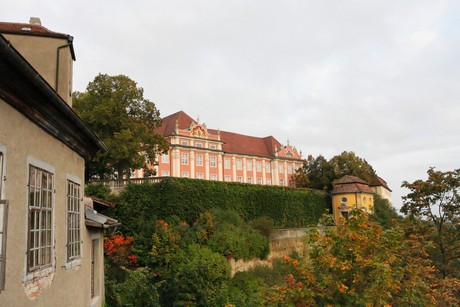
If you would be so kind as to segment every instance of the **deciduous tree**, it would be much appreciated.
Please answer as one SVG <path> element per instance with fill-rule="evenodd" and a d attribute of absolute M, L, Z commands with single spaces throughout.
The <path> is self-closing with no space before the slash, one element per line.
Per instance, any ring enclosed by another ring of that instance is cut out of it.
<path fill-rule="evenodd" d="M 147 161 L 154 161 L 157 154 L 166 150 L 168 146 L 163 137 L 154 132 L 161 124 L 160 114 L 154 103 L 144 97 L 143 89 L 137 86 L 136 82 L 124 75 L 112 76 L 105 74 L 99 74 L 93 81 L 89 83 L 84 93 L 76 92 L 73 96 L 73 103 L 74 109 L 83 120 L 108 147 L 108 152 L 99 152 L 93 160 L 87 161 L 87 170 L 86 177 L 97 175 L 102 179 L 104 176 L 117 174 L 120 179 L 129 173 L 129 169 L 141 168 L 145 167 Z"/>
<path fill-rule="evenodd" d="M 315 158 L 310 155 L 308 157 L 301 168 L 297 170 L 293 178 L 294 181 L 297 187 L 306 187 L 316 189 L 327 190 L 331 190 L 334 181 L 346 175 L 350 175 L 358 177 L 366 181 L 370 182 L 377 177 L 375 170 L 373 168 L 366 160 L 359 157 L 353 152 L 344 151 L 339 155 L 334 156 L 328 161 L 321 155 Z"/>
<path fill-rule="evenodd" d="M 429 168 L 427 172 L 428 176 L 427 180 L 417 180 L 412 183 L 407 182 L 403 182 L 402 187 L 409 189 L 409 193 L 403 197 L 403 205 L 400 211 L 411 216 L 426 218 L 434 227 L 433 238 L 436 248 L 431 251 L 435 261 L 443 277 L 457 273 L 460 268 L 451 266 L 460 260 L 460 169 L 444 172 Z"/>

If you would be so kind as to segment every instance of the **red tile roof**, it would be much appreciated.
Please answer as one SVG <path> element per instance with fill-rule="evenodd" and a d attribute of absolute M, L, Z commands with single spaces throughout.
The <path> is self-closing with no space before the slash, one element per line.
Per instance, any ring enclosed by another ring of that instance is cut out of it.
<path fill-rule="evenodd" d="M 334 182 L 334 186 L 332 192 L 331 190 L 331 194 L 357 193 L 366 193 L 373 194 L 373 191 L 370 189 L 369 184 L 365 181 L 359 178 L 354 176 L 346 175 Z"/>
<path fill-rule="evenodd" d="M 224 131 L 220 131 L 213 129 L 208 129 L 208 133 L 215 135 L 220 134 L 220 139 L 223 143 L 222 147 L 224 152 L 264 157 L 274 157 L 275 149 L 280 149 L 282 145 L 273 136 L 263 137 L 265 138 L 256 137 Z M 158 133 L 166 137 L 174 134 L 177 119 L 178 129 L 188 129 L 192 123 L 197 123 L 192 118 L 183 111 L 180 111 L 163 118 L 161 127 L 157 129 L 157 133 Z"/>
<path fill-rule="evenodd" d="M 392 190 L 388 187 L 387 182 L 380 177 L 378 177 L 372 181 L 370 185 L 372 187 L 374 187 L 381 186 L 385 188 L 389 191 L 392 192 Z"/>
<path fill-rule="evenodd" d="M 20 23 L 0 22 L 0 33 L 11 34 L 23 34 L 30 35 L 45 36 L 61 38 L 67 38 L 69 35 L 51 31 L 44 27 L 40 25 L 24 23 Z"/>

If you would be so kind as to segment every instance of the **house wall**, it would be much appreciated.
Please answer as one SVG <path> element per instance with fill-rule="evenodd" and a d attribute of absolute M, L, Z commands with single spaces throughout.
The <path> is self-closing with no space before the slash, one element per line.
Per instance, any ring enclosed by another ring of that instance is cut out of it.
<path fill-rule="evenodd" d="M 343 205 L 347 206 L 347 211 L 351 211 L 352 207 L 355 205 L 362 207 L 365 211 L 369 213 L 373 212 L 374 204 L 374 199 L 373 194 L 365 193 L 344 193 L 342 194 L 336 194 L 332 196 L 332 203 L 333 209 L 334 219 L 337 224 L 341 216 L 341 211 L 343 211 L 339 208 Z M 346 201 L 343 199 L 346 198 Z"/>
<path fill-rule="evenodd" d="M 373 190 L 374 194 L 375 193 L 382 197 L 384 199 L 388 200 L 391 205 L 392 203 L 392 192 L 388 190 L 382 186 L 374 186 L 370 188 Z"/>
<path fill-rule="evenodd" d="M 59 53 L 59 71 L 58 76 L 59 82 L 57 86 L 58 88 L 57 92 L 65 102 L 71 106 L 72 104 L 71 96 L 72 92 L 72 75 L 73 61 L 69 47 L 58 48 L 68 44 L 67 40 L 62 38 L 55 38 L 27 35 L 5 34 L 3 35 L 11 42 L 13 46 L 34 68 L 49 84 L 52 88 L 56 90 L 56 75 L 58 51 Z"/>
<path fill-rule="evenodd" d="M 90 276 L 91 268 L 91 234 L 84 225 L 83 206 L 81 202 L 81 230 L 82 250 L 81 260 L 67 263 L 66 250 L 66 213 L 66 191 L 67 179 L 81 182 L 81 196 L 84 190 L 84 159 L 65 145 L 50 135 L 46 133 L 9 105 L 0 99 L 0 149 L 5 151 L 4 168 L 3 197 L 9 201 L 8 225 L 6 255 L 6 273 L 5 290 L 0 293 L 0 306 L 89 306 L 91 302 Z M 36 274 L 27 273 L 28 185 L 29 164 L 49 170 L 54 173 L 53 214 L 53 242 L 52 265 L 50 269 L 41 270 Z M 93 300 L 95 306 L 100 305 L 103 298 L 103 293 L 99 293 L 100 298 Z M 99 290 L 103 292 L 103 285 Z"/>

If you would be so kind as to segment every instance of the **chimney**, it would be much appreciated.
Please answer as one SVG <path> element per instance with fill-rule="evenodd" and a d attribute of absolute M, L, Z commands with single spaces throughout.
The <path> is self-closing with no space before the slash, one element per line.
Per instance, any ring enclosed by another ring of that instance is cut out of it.
<path fill-rule="evenodd" d="M 36 17 L 30 17 L 30 19 L 29 24 L 34 25 L 41 26 L 41 22 L 40 18 Z"/>

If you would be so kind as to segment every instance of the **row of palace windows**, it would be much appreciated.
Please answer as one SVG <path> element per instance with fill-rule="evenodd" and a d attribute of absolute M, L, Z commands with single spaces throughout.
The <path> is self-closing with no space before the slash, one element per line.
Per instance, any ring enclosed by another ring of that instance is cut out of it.
<path fill-rule="evenodd" d="M 181 158 L 181 165 L 189 165 L 189 153 L 182 153 Z M 203 166 L 203 155 L 196 154 L 195 157 L 195 162 L 196 166 Z M 211 156 L 209 159 L 209 163 L 210 167 L 217 167 L 217 161 L 215 156 Z M 236 170 L 243 170 L 243 161 L 240 159 L 236 159 Z M 253 171 L 253 161 L 246 161 L 246 169 L 249 173 Z M 169 164 L 169 154 L 163 154 L 161 159 L 162 164 Z M 229 158 L 224 158 L 224 169 L 231 169 L 231 164 Z M 257 173 L 262 171 L 262 162 L 258 161 L 255 164 Z M 266 173 L 271 173 L 271 166 L 269 162 L 265 163 L 265 169 Z M 293 166 L 289 164 L 287 167 L 287 173 L 292 175 L 293 171 Z M 278 167 L 280 173 L 284 173 L 284 165 L 280 163 Z"/>
<path fill-rule="evenodd" d="M 252 184 L 252 183 L 256 183 L 260 185 L 262 184 L 262 178 L 258 177 L 257 179 L 256 177 L 256 182 L 253 182 L 253 178 L 251 177 L 247 177 L 247 183 Z M 204 179 L 204 177 L 203 173 L 196 173 L 196 179 Z M 189 172 L 182 172 L 181 175 L 182 178 L 189 178 Z M 210 174 L 210 180 L 217 181 L 217 175 L 215 174 Z M 231 178 L 228 174 L 224 176 L 224 181 L 227 182 L 231 182 Z M 169 171 L 162 171 L 162 176 L 165 177 L 171 176 L 170 175 Z M 236 182 L 242 183 L 243 179 L 241 175 L 236 177 Z M 266 181 L 266 185 L 271 185 L 272 183 L 271 178 L 267 178 Z M 284 186 L 285 182 L 284 179 L 280 179 L 280 186 Z"/>
<path fill-rule="evenodd" d="M 214 150 L 218 149 L 217 148 L 217 145 L 213 143 L 209 143 L 208 148 Z M 199 142 L 195 142 L 194 146 L 198 148 L 203 148 L 203 143 Z M 182 146 L 189 146 L 190 142 L 186 140 L 182 140 L 181 143 Z"/>

